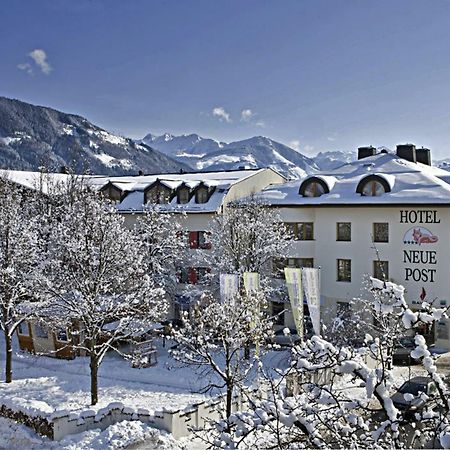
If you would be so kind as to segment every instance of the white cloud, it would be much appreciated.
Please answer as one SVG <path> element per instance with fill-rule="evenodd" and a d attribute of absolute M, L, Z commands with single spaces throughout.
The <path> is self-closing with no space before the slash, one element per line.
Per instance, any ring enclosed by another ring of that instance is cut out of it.
<path fill-rule="evenodd" d="M 52 70 L 51 66 L 47 60 L 47 56 L 46 52 L 42 49 L 34 49 L 27 55 L 33 60 L 34 64 L 40 71 L 46 75 L 50 74 Z M 23 70 L 30 75 L 34 73 L 33 68 L 34 68 L 32 64 L 27 62 L 28 63 L 22 63 L 17 65 L 18 70 Z"/>
<path fill-rule="evenodd" d="M 288 145 L 290 147 L 297 151 L 301 150 L 300 149 L 300 141 L 298 140 L 293 140 L 289 142 Z"/>
<path fill-rule="evenodd" d="M 251 109 L 243 109 L 241 112 L 241 121 L 248 122 L 254 117 L 254 114 Z"/>
<path fill-rule="evenodd" d="M 232 121 L 229 113 L 222 107 L 215 107 L 212 112 L 213 116 L 218 118 L 220 121 L 224 121 L 228 123 L 231 123 Z"/>
<path fill-rule="evenodd" d="M 254 124 L 258 127 L 265 128 L 266 125 L 264 121 L 258 121 Z"/>
<path fill-rule="evenodd" d="M 327 136 L 327 140 L 331 142 L 337 141 L 336 140 L 336 138 L 334 137 L 329 136 L 328 138 Z"/>
<path fill-rule="evenodd" d="M 26 73 L 31 74 L 29 75 L 33 74 L 33 69 L 31 65 L 32 64 L 26 63 L 22 63 L 17 65 L 17 68 L 20 70 L 26 71 Z"/>
<path fill-rule="evenodd" d="M 50 65 L 47 61 L 47 55 L 45 51 L 41 49 L 35 49 L 29 53 L 29 55 L 34 61 L 36 65 L 40 68 L 43 73 L 47 75 L 52 71 L 52 67 Z"/>

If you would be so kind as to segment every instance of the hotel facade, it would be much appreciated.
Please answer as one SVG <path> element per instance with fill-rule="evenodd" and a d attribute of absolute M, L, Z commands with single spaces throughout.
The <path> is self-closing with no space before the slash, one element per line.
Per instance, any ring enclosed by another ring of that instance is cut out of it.
<path fill-rule="evenodd" d="M 397 146 L 396 154 L 376 152 L 374 147 L 359 148 L 358 160 L 329 172 L 312 175 L 301 180 L 267 188 L 260 194 L 264 201 L 277 208 L 282 219 L 295 234 L 295 240 L 285 264 L 293 267 L 312 266 L 321 268 L 321 310 L 323 323 L 330 324 L 337 315 L 342 314 L 352 317 L 351 299 L 368 297 L 362 281 L 370 276 L 393 281 L 406 287 L 406 301 L 413 310 L 420 310 L 423 301 L 432 302 L 438 307 L 450 306 L 450 259 L 448 255 L 450 248 L 450 172 L 431 166 L 429 149 L 417 149 L 412 145 Z M 426 331 L 428 340 L 443 348 L 450 348 L 449 320 L 440 320 L 436 327 Z"/>

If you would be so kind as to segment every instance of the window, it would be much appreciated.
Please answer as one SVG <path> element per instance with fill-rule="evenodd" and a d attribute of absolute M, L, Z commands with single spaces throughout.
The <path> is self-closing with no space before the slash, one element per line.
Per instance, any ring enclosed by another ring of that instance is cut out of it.
<path fill-rule="evenodd" d="M 374 242 L 382 243 L 386 243 L 389 242 L 389 224 L 387 223 L 374 223 L 373 226 L 373 238 Z"/>
<path fill-rule="evenodd" d="M 208 201 L 208 189 L 205 187 L 201 187 L 197 189 L 196 194 L 196 203 L 202 204 L 203 203 L 207 203 Z"/>
<path fill-rule="evenodd" d="M 205 267 L 199 267 L 194 269 L 196 271 L 197 277 L 197 283 L 204 284 L 209 284 L 209 278 L 208 276 L 210 272 L 210 269 Z"/>
<path fill-rule="evenodd" d="M 185 284 L 189 282 L 189 272 L 188 268 L 180 267 L 177 270 L 177 275 L 178 283 L 180 283 Z"/>
<path fill-rule="evenodd" d="M 179 204 L 187 204 L 189 201 L 189 189 L 187 188 L 180 188 L 178 192 L 178 194 L 177 199 Z"/>
<path fill-rule="evenodd" d="M 209 284 L 209 278 L 210 268 L 202 267 L 193 267 L 183 268 L 179 267 L 177 271 L 177 277 L 179 283 L 188 284 Z"/>
<path fill-rule="evenodd" d="M 273 258 L 273 272 L 276 277 L 280 278 L 284 278 L 284 268 L 287 267 L 295 268 L 310 267 L 314 267 L 314 262 L 313 258 Z"/>
<path fill-rule="evenodd" d="M 210 233 L 203 231 L 190 231 L 189 234 L 189 247 L 192 249 L 210 249 L 211 247 L 211 243 L 207 241 Z"/>
<path fill-rule="evenodd" d="M 385 281 L 388 280 L 389 276 L 389 266 L 388 261 L 380 261 L 376 260 L 378 261 L 373 261 L 373 274 L 374 278 Z"/>
<path fill-rule="evenodd" d="M 313 240 L 314 238 L 314 227 L 312 222 L 301 222 L 303 223 L 298 223 L 298 230 L 297 235 L 299 240 Z"/>
<path fill-rule="evenodd" d="M 351 260 L 347 259 L 338 259 L 337 262 L 337 281 L 340 281 L 351 282 Z"/>
<path fill-rule="evenodd" d="M 313 258 L 288 258 L 287 261 L 286 266 L 289 267 L 295 267 L 299 268 L 306 267 L 313 267 Z"/>
<path fill-rule="evenodd" d="M 301 185 L 299 190 L 299 194 L 305 197 L 318 197 L 326 193 L 329 193 L 329 189 L 327 185 L 324 181 L 317 177 L 313 177 L 304 181 Z"/>
<path fill-rule="evenodd" d="M 24 336 L 30 336 L 30 333 L 28 323 L 23 321 L 23 322 L 20 323 L 18 327 L 18 334 Z"/>
<path fill-rule="evenodd" d="M 291 239 L 297 239 L 298 234 L 297 229 L 298 231 L 297 223 L 290 223 L 288 222 L 283 224 L 285 225 L 287 231 L 290 236 Z"/>
<path fill-rule="evenodd" d="M 67 330 L 63 328 L 61 328 L 57 330 L 56 335 L 58 341 L 63 342 L 68 342 L 69 340 Z"/>
<path fill-rule="evenodd" d="M 163 186 L 159 185 L 157 185 L 148 191 L 146 195 L 146 203 L 149 202 L 157 204 L 166 204 L 170 202 L 172 192 L 167 188 Z"/>
<path fill-rule="evenodd" d="M 379 196 L 387 192 L 391 192 L 391 188 L 388 182 L 383 178 L 377 175 L 372 175 L 364 177 L 359 183 L 357 187 L 356 192 L 364 196 Z"/>
<path fill-rule="evenodd" d="M 351 223 L 347 222 L 338 222 L 337 225 L 337 236 L 336 240 L 339 241 L 351 241 Z"/>
<path fill-rule="evenodd" d="M 345 322 L 345 321 L 349 321 L 351 318 L 351 306 L 349 303 L 345 302 L 337 302 L 337 307 L 336 316 Z"/>
<path fill-rule="evenodd" d="M 34 336 L 38 338 L 48 339 L 48 330 L 44 327 L 40 325 L 36 324 L 34 326 Z"/>
<path fill-rule="evenodd" d="M 285 307 L 284 303 L 276 302 L 272 302 L 272 311 L 273 323 L 276 325 L 284 325 L 285 321 L 284 320 L 285 311 Z"/>

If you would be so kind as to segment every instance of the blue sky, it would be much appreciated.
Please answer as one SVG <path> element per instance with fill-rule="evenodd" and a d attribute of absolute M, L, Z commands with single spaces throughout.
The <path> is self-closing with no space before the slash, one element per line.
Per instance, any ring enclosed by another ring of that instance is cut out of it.
<path fill-rule="evenodd" d="M 436 157 L 450 157 L 450 0 L 298 0 L 294 1 L 212 0 L 199 1 L 113 0 L 0 0 L 0 95 L 83 115 L 93 122 L 112 131 L 137 138 L 149 132 L 196 133 L 228 142 L 260 134 L 294 146 L 311 155 L 323 150 L 351 150 L 366 144 L 391 146 L 407 141 L 430 147 Z"/>

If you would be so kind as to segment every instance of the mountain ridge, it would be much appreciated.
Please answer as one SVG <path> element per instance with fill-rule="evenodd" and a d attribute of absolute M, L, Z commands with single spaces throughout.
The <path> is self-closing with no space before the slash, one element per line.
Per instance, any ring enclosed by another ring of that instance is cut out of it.
<path fill-rule="evenodd" d="M 81 115 L 65 113 L 50 107 L 34 105 L 20 100 L 0 96 L 0 167 L 12 170 L 37 170 L 44 165 L 50 170 L 57 171 L 64 167 L 69 167 L 77 173 L 87 172 L 108 175 L 123 175 L 136 174 L 140 171 L 151 173 L 186 171 L 191 170 L 190 166 L 166 156 L 146 144 L 136 143 L 131 139 L 116 135 L 90 122 Z"/>
<path fill-rule="evenodd" d="M 192 166 L 198 170 L 229 170 L 241 168 L 271 167 L 289 178 L 298 178 L 310 173 L 316 173 L 319 169 L 313 159 L 283 144 L 264 136 L 256 136 L 242 140 L 227 143 L 200 136 L 194 133 L 177 136 L 167 133 L 159 136 L 149 133 L 140 141 L 149 144 L 160 151 Z"/>

